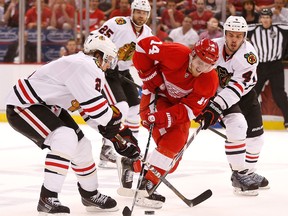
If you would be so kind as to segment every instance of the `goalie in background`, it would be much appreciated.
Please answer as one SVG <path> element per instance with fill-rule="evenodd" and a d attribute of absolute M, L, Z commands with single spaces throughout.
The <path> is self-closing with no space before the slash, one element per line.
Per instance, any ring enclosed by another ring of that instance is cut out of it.
<path fill-rule="evenodd" d="M 134 158 L 139 156 L 140 151 L 137 145 L 137 140 L 132 136 L 132 132 L 126 127 L 120 129 L 122 115 L 116 107 L 110 107 L 101 92 L 105 82 L 104 71 L 114 64 L 117 53 L 116 47 L 110 39 L 102 35 L 100 36 L 90 35 L 84 43 L 84 51 L 57 59 L 41 67 L 26 79 L 19 79 L 7 98 L 7 118 L 9 123 L 14 129 L 34 142 L 41 149 L 49 148 L 45 161 L 44 179 L 37 209 L 39 213 L 56 214 L 66 215 L 70 213 L 70 209 L 59 202 L 58 195 L 61 190 L 70 165 L 78 180 L 78 188 L 83 204 L 88 211 L 118 211 L 116 200 L 98 191 L 98 181 L 96 165 L 93 159 L 91 142 L 86 137 L 68 112 L 68 110 L 72 112 L 78 110 L 86 123 L 101 133 L 103 137 L 110 139 L 118 153 L 125 156 Z M 117 133 L 128 140 L 127 145 L 123 146 L 114 138 Z"/>
<path fill-rule="evenodd" d="M 133 133 L 133 135 L 137 138 L 140 124 L 139 107 L 140 100 L 139 97 L 139 90 L 132 84 L 126 81 L 125 78 L 126 78 L 134 82 L 129 70 L 129 69 L 133 64 L 132 59 L 135 49 L 136 41 L 152 35 L 151 29 L 145 24 L 149 17 L 151 8 L 148 0 L 134 0 L 131 5 L 131 17 L 120 16 L 114 17 L 105 22 L 100 28 L 91 33 L 98 34 L 102 34 L 110 38 L 115 43 L 118 50 L 118 62 L 117 67 L 106 71 L 106 76 L 107 84 L 104 88 L 104 93 L 110 105 L 115 105 L 121 112 L 123 116 L 122 118 L 123 124 L 129 128 Z M 100 161 L 98 166 L 104 168 L 116 168 L 116 155 L 114 152 L 110 141 L 104 138 L 103 139 L 103 144 L 100 156 Z"/>

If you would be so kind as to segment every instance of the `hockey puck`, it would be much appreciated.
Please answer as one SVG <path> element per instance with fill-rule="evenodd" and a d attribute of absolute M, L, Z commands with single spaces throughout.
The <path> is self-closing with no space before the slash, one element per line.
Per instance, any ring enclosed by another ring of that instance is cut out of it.
<path fill-rule="evenodd" d="M 145 215 L 154 215 L 155 213 L 155 211 L 145 211 Z"/>

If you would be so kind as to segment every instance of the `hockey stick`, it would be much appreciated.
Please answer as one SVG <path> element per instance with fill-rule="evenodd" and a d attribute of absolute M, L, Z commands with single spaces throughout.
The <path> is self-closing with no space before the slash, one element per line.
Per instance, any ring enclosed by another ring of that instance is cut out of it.
<path fill-rule="evenodd" d="M 135 206 L 136 200 L 139 190 L 141 184 L 144 176 L 144 165 L 143 163 L 141 169 L 137 184 L 137 186 L 133 199 L 131 210 L 130 210 L 128 206 L 125 206 L 122 212 L 123 216 L 131 216 Z M 151 137 L 152 137 L 152 132 L 154 127 L 154 123 L 150 125 L 148 139 L 144 155 L 143 160 L 145 161 L 147 157 L 149 149 Z M 157 87 L 155 94 L 154 105 L 153 109 L 154 113 L 156 109 L 156 106 L 158 98 L 158 93 L 159 89 Z"/>
<path fill-rule="evenodd" d="M 202 126 L 201 124 L 191 136 L 184 146 L 183 147 L 178 153 L 173 160 L 170 165 L 169 168 L 162 176 L 164 178 L 168 175 L 170 171 L 181 157 L 183 156 L 184 152 L 190 145 L 202 128 Z M 148 192 L 150 196 L 158 187 L 161 183 L 161 178 L 160 180 L 157 185 L 156 185 L 149 191 Z"/>
<path fill-rule="evenodd" d="M 192 199 L 189 199 L 187 198 L 174 187 L 167 179 L 163 176 L 149 163 L 143 160 L 142 161 L 154 175 L 158 177 L 160 180 L 162 182 L 170 189 L 184 202 L 190 207 L 196 206 L 212 196 L 212 191 L 209 189 L 205 191 L 196 197 Z"/>
<path fill-rule="evenodd" d="M 139 89 L 142 90 L 142 86 L 141 86 L 129 79 L 123 75 L 119 73 L 120 79 L 121 77 L 124 81 L 129 83 L 133 85 Z"/>
<path fill-rule="evenodd" d="M 225 139 L 227 139 L 227 136 L 215 129 L 211 127 L 208 127 L 209 130 L 215 133 Z"/>

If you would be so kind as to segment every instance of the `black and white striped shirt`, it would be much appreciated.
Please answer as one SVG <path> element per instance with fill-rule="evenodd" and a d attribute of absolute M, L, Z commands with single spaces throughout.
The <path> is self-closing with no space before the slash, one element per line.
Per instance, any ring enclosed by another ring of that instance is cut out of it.
<path fill-rule="evenodd" d="M 288 25 L 286 24 L 279 24 L 273 23 L 271 27 L 267 29 L 263 28 L 262 24 L 253 24 L 248 26 L 248 34 L 247 36 L 250 40 L 258 54 L 259 60 L 260 63 L 271 62 L 271 61 L 282 60 L 285 51 L 287 51 L 288 37 Z"/>

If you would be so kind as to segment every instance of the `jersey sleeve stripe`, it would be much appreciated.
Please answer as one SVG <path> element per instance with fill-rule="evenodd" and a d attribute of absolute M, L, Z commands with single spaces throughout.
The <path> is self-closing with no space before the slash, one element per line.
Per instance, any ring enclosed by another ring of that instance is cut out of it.
<path fill-rule="evenodd" d="M 34 104 L 35 104 L 35 103 L 29 95 L 20 79 L 18 80 L 18 84 L 22 92 L 25 97 L 29 102 L 29 103 Z"/>
<path fill-rule="evenodd" d="M 104 97 L 101 95 L 99 96 L 98 96 L 87 101 L 83 102 L 80 103 L 81 106 L 85 106 L 90 104 L 94 102 L 96 102 L 102 99 Z"/>
<path fill-rule="evenodd" d="M 104 115 L 104 114 L 108 112 L 108 107 L 103 111 L 101 112 L 96 115 L 89 115 L 90 118 L 95 119 L 99 118 Z"/>
<path fill-rule="evenodd" d="M 94 112 L 100 109 L 106 105 L 107 104 L 107 100 L 102 101 L 104 102 L 99 103 L 96 105 L 92 107 L 88 108 L 83 107 L 84 112 L 88 112 L 89 113 Z"/>
<path fill-rule="evenodd" d="M 238 87 L 240 90 L 242 94 L 244 90 L 243 87 L 238 83 L 233 84 Z"/>
<path fill-rule="evenodd" d="M 24 81 L 29 89 L 31 93 L 37 100 L 39 102 L 43 104 L 45 104 L 45 103 L 36 93 L 31 85 L 28 80 L 24 80 Z"/>
<path fill-rule="evenodd" d="M 24 101 L 17 89 L 16 85 L 12 88 L 14 89 L 14 93 L 15 93 L 18 99 L 22 104 L 26 104 L 26 101 Z"/>

